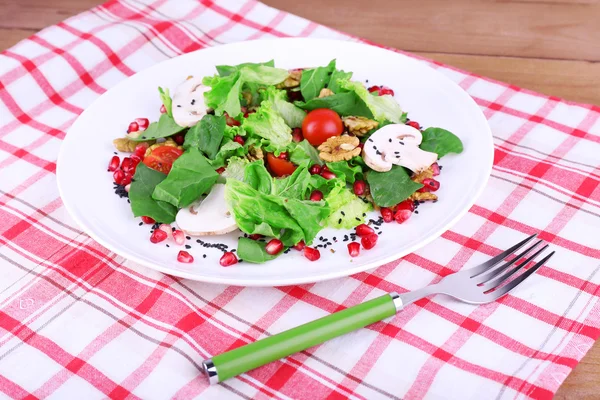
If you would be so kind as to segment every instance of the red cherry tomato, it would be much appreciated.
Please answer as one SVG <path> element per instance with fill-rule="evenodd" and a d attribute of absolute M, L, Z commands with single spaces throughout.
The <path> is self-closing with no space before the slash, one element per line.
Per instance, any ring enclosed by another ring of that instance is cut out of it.
<path fill-rule="evenodd" d="M 154 169 L 160 172 L 167 174 L 170 172 L 173 163 L 177 158 L 183 154 L 183 150 L 177 148 L 172 146 L 161 146 L 154 149 L 149 155 L 144 158 L 143 163 L 150 168 Z"/>
<path fill-rule="evenodd" d="M 343 131 L 343 126 L 342 121 L 338 114 L 334 111 L 329 109 L 315 109 L 307 114 L 302 123 L 302 131 L 305 139 L 307 139 L 312 146 L 317 146 L 321 144 L 331 137 L 341 135 Z"/>
<path fill-rule="evenodd" d="M 289 161 L 277 157 L 271 153 L 267 153 L 267 161 L 269 168 L 274 175 L 278 177 L 289 175 L 293 174 L 297 167 L 297 166 Z"/>

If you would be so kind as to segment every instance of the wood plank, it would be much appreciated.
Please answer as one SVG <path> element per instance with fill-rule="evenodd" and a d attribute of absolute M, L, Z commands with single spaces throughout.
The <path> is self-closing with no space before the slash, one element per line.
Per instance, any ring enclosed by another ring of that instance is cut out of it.
<path fill-rule="evenodd" d="M 451 54 L 429 53 L 416 53 L 434 60 L 501 81 L 510 83 L 548 95 L 553 95 L 573 101 L 600 105 L 600 63 L 582 61 L 556 60 L 542 60 L 538 59 Z"/>
<path fill-rule="evenodd" d="M 31 35 L 37 31 L 37 29 L 22 29 L 4 28 L 0 28 L 0 52 L 11 47 L 18 43 L 21 40 L 26 38 Z"/>
<path fill-rule="evenodd" d="M 600 380 L 598 377 L 600 370 L 600 342 L 597 342 L 573 371 L 561 386 L 555 395 L 554 400 L 569 400 L 573 399 L 588 400 L 597 400 L 600 396 Z"/>
<path fill-rule="evenodd" d="M 54 0 L 50 1 L 34 0 L 0 0 L 0 27 L 5 28 L 15 28 L 40 30 L 48 26 L 53 25 L 67 18 L 103 3 L 101 0 Z"/>
<path fill-rule="evenodd" d="M 487 0 L 400 0 L 391 2 L 387 0 L 371 0 L 367 2 L 356 0 L 335 0 L 325 1 L 303 0 L 264 0 L 265 3 L 346 32 L 397 48 L 409 51 L 417 51 L 555 59 L 600 60 L 600 25 L 598 21 L 600 6 L 598 2 L 534 2 L 530 1 L 494 2 Z"/>

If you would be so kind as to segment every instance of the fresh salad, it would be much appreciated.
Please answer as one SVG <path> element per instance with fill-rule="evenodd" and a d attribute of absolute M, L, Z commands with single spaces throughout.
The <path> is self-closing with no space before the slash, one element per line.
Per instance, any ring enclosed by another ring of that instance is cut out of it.
<path fill-rule="evenodd" d="M 131 122 L 125 135 L 113 141 L 117 151 L 129 154 L 121 158 L 116 151 L 107 168 L 113 175 L 116 194 L 128 198 L 134 217 L 141 217 L 140 225 L 151 224 L 150 242 L 182 247 L 176 258 L 183 263 L 195 262 L 186 239 L 221 251 L 220 264 L 228 267 L 241 261 L 264 263 L 290 251 L 300 251 L 309 261 L 316 261 L 331 242 L 318 234 L 325 227 L 340 229 L 350 257 L 355 257 L 376 245 L 382 223 L 404 223 L 421 203 L 438 200 L 440 166 L 437 161 L 449 153 L 460 153 L 463 149 L 462 140 L 447 130 L 435 127 L 424 128 L 409 119 L 394 98 L 393 90 L 385 86 L 369 86 L 352 79 L 352 73 L 340 70 L 333 59 L 327 66 L 289 70 L 274 67 L 274 61 L 216 67 L 217 75 L 202 77 L 190 76 L 171 93 L 168 89 L 158 88 L 162 103 L 159 120 L 151 123 L 147 118 L 138 118 Z M 240 230 L 237 249 L 193 237 L 228 234 Z M 381 215 L 376 220 L 368 217 L 373 209 Z"/>

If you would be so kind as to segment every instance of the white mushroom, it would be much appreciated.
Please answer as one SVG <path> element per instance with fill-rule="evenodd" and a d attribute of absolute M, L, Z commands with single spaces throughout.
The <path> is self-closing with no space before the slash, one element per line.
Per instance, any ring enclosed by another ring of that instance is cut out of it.
<path fill-rule="evenodd" d="M 363 158 L 366 164 L 375 171 L 383 172 L 391 170 L 393 164 L 405 167 L 415 172 L 423 171 L 436 162 L 438 157 L 436 153 L 429 152 L 422 150 L 418 147 L 422 140 L 422 135 L 419 130 L 407 125 L 401 124 L 391 124 L 383 127 L 373 133 L 364 145 L 363 152 Z"/>
<path fill-rule="evenodd" d="M 179 85 L 175 90 L 172 101 L 172 114 L 175 121 L 179 126 L 188 127 L 195 125 L 207 112 L 204 96 L 204 93 L 212 89 L 206 86 L 202 85 L 202 78 L 196 77 L 191 77 Z"/>
<path fill-rule="evenodd" d="M 211 191 L 204 199 L 194 203 L 188 207 L 182 209 L 177 213 L 176 222 L 180 229 L 190 236 L 205 236 L 226 234 L 235 230 L 237 226 L 233 217 L 227 208 L 224 196 L 225 190 L 225 184 L 218 183 L 213 186 Z"/>

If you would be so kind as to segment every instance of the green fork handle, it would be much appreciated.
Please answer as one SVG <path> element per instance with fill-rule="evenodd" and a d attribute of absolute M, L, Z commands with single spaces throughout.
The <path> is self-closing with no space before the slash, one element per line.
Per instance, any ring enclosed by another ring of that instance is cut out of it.
<path fill-rule="evenodd" d="M 218 355 L 203 361 L 203 367 L 209 378 L 211 384 L 218 383 L 271 362 L 288 356 L 347 333 L 392 316 L 396 313 L 397 308 L 394 300 L 399 296 L 395 293 L 389 293 L 377 298 L 283 332 Z"/>

